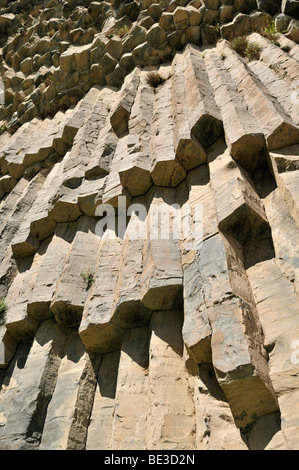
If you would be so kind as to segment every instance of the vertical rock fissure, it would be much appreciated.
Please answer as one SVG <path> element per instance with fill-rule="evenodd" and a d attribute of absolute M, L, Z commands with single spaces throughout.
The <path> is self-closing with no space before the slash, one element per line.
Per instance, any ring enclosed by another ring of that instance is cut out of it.
<path fill-rule="evenodd" d="M 36 400 L 36 406 L 27 431 L 25 441 L 23 448 L 33 450 L 39 447 L 42 437 L 48 406 L 52 398 L 55 388 L 57 380 L 59 367 L 61 362 L 61 356 L 55 348 L 54 344 L 48 356 L 48 357 L 41 380 L 39 387 L 40 390 Z"/>
<path fill-rule="evenodd" d="M 102 355 L 94 353 L 87 353 L 86 363 L 79 381 L 77 399 L 75 405 L 74 415 L 70 430 L 66 450 L 85 450 L 86 446 L 88 428 L 90 423 L 90 419 L 93 407 L 97 381 L 98 372 L 102 362 Z"/>

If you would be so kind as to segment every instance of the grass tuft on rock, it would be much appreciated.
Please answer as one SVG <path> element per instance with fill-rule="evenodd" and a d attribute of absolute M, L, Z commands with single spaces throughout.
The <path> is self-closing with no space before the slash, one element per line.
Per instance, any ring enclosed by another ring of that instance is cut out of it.
<path fill-rule="evenodd" d="M 155 89 L 165 81 L 165 78 L 162 77 L 159 73 L 160 72 L 150 72 L 147 74 L 147 78 L 146 80 L 148 84 L 149 85 Z"/>
<path fill-rule="evenodd" d="M 249 43 L 249 42 L 246 36 L 241 36 L 232 40 L 231 43 L 232 48 L 241 56 L 249 61 L 255 60 L 259 60 L 261 51 L 261 48 L 258 43 Z"/>
<path fill-rule="evenodd" d="M 5 300 L 3 296 L 0 300 L 0 325 L 3 325 L 5 321 L 6 313 L 6 312 L 8 308 L 7 303 L 6 305 Z"/>
<path fill-rule="evenodd" d="M 87 285 L 87 289 L 89 289 L 95 281 L 94 276 L 95 273 L 93 268 L 87 268 L 82 272 L 81 271 L 80 275 L 83 279 Z"/>

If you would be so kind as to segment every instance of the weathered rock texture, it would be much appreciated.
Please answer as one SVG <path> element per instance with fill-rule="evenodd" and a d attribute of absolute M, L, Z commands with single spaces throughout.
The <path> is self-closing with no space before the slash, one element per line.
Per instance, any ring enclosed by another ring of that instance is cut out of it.
<path fill-rule="evenodd" d="M 6 308 L 0 331 L 0 449 L 86 450 L 101 449 L 184 449 L 191 450 L 266 449 L 299 450 L 299 190 L 299 84 L 298 13 L 298 1 L 202 1 L 198 0 L 126 1 L 28 1 L 0 1 L 0 71 L 5 91 L 5 104 L 0 107 L 0 293 Z M 230 39 L 246 33 L 250 44 L 259 44 L 259 58 L 243 59 L 232 47 Z M 155 71 L 162 80 L 156 88 L 149 83 L 149 72 Z M 263 29 L 274 20 L 278 32 L 269 38 Z"/>

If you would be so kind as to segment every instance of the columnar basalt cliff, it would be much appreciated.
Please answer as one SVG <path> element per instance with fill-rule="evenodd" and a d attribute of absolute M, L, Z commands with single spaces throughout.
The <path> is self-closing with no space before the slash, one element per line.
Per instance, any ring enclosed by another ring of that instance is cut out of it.
<path fill-rule="evenodd" d="M 2 88 L 0 114 L 0 450 L 166 449 L 207 450 L 251 449 L 299 450 L 299 91 L 299 0 L 137 0 L 133 1 L 47 0 L 0 1 L 0 75 Z M 189 230 L 180 230 L 177 237 L 170 234 L 181 213 Z M 159 213 L 161 236 L 151 236 L 151 225 Z M 104 218 L 109 206 L 116 217 Z M 200 225 L 194 215 L 201 208 Z M 107 229 L 99 234 L 100 223 Z"/>

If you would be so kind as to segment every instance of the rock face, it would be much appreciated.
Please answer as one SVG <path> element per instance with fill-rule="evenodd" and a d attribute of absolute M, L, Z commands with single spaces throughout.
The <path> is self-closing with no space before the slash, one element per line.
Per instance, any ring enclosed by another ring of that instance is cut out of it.
<path fill-rule="evenodd" d="M 43 1 L 6 2 L 0 1 L 0 71 L 5 98 L 0 111 L 0 449 L 19 450 L 138 450 L 231 450 L 299 450 L 299 252 L 299 94 L 299 58 L 297 21 L 298 1 L 145 1 L 137 2 Z M 232 40 L 246 34 L 247 46 L 245 57 L 239 54 Z M 282 34 L 271 30 L 283 21 L 289 29 Z"/>

